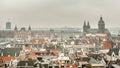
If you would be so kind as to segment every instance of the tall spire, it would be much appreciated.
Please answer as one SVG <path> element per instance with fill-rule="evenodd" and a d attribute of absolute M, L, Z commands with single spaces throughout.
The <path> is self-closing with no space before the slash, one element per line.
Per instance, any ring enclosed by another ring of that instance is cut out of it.
<path fill-rule="evenodd" d="M 16 24 L 14 30 L 17 30 L 17 27 Z"/>
<path fill-rule="evenodd" d="M 84 21 L 83 30 L 83 32 L 87 32 L 87 28 L 86 21 Z"/>
<path fill-rule="evenodd" d="M 100 20 L 102 20 L 102 16 L 101 15 Z"/>
<path fill-rule="evenodd" d="M 87 24 L 87 28 L 90 29 L 90 25 L 88 20 Z"/>
<path fill-rule="evenodd" d="M 31 28 L 31 27 L 30 24 L 28 29 L 30 32 Z"/>
<path fill-rule="evenodd" d="M 82 26 L 86 27 L 86 21 L 84 21 L 84 25 Z"/>

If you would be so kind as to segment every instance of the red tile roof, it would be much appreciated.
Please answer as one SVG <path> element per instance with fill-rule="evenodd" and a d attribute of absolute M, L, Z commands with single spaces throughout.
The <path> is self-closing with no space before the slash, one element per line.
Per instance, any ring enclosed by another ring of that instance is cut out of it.
<path fill-rule="evenodd" d="M 35 54 L 30 54 L 29 57 L 30 59 L 34 59 L 32 58 L 39 56 Z"/>
<path fill-rule="evenodd" d="M 16 57 L 10 56 L 0 56 L 0 58 L 1 58 L 5 61 L 10 61 L 14 59 Z"/>
<path fill-rule="evenodd" d="M 110 41 L 106 41 L 104 42 L 103 43 L 103 49 L 108 49 L 112 48 L 112 45 Z"/>

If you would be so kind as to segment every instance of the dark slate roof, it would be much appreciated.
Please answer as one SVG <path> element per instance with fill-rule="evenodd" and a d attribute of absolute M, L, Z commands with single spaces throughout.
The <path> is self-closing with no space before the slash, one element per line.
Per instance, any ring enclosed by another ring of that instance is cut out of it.
<path fill-rule="evenodd" d="M 111 48 L 107 54 L 111 56 L 114 51 L 115 55 L 119 55 L 119 49 L 117 48 L 112 48 L 112 50 Z"/>
<path fill-rule="evenodd" d="M 107 29 L 105 29 L 105 33 L 107 34 L 111 34 L 109 30 Z"/>
<path fill-rule="evenodd" d="M 94 28 L 92 28 L 88 30 L 90 34 L 91 33 L 98 33 L 99 30 Z M 104 33 L 109 34 L 110 34 L 110 31 L 107 29 L 106 28 Z"/>
<path fill-rule="evenodd" d="M 7 55 L 14 56 L 15 56 L 15 52 L 17 57 L 18 55 L 19 57 L 20 51 L 23 49 L 20 47 L 18 48 L 8 48 L 0 49 L 0 57 L 2 52 L 3 54 L 3 56 L 9 56 Z"/>
<path fill-rule="evenodd" d="M 17 65 L 18 66 L 26 66 L 26 64 L 29 66 L 34 66 L 35 60 L 27 60 L 25 61 L 19 61 Z"/>
<path fill-rule="evenodd" d="M 92 33 L 97 33 L 98 31 L 98 29 L 89 29 L 89 32 Z"/>

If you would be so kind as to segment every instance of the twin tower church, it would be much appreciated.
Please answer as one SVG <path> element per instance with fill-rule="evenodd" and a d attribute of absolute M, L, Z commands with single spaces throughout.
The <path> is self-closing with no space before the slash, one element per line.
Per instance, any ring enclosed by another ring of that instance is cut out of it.
<path fill-rule="evenodd" d="M 88 21 L 87 24 L 85 20 L 84 22 L 83 29 L 83 32 L 88 33 L 103 33 L 110 32 L 106 29 L 105 28 L 105 23 L 102 17 L 100 17 L 100 20 L 98 22 L 98 29 L 94 29 L 90 27 L 90 23 Z"/>

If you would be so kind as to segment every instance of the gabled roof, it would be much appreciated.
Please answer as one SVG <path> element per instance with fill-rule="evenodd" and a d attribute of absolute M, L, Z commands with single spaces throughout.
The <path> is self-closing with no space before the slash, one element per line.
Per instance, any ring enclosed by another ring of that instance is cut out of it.
<path fill-rule="evenodd" d="M 91 58 L 89 62 L 89 63 L 94 64 L 98 63 L 97 62 L 94 58 Z"/>
<path fill-rule="evenodd" d="M 21 50 L 23 49 L 21 48 L 3 48 L 5 49 L 0 49 L 0 57 L 2 53 L 4 57 L 5 56 L 9 56 L 7 55 L 14 56 L 16 55 L 17 57 L 19 55 Z"/>
<path fill-rule="evenodd" d="M 111 48 L 107 54 L 111 56 L 114 51 L 115 55 L 119 55 L 119 49 L 117 48 L 112 48 L 112 50 Z"/>
<path fill-rule="evenodd" d="M 27 63 L 27 66 L 34 66 L 35 60 L 27 60 L 25 61 L 19 61 L 17 65 L 18 66 L 26 66 Z"/>
<path fill-rule="evenodd" d="M 10 61 L 14 59 L 14 57 L 12 56 L 0 56 L 0 58 L 4 60 L 5 61 Z"/>
<path fill-rule="evenodd" d="M 39 56 L 37 55 L 33 53 L 34 54 L 30 54 L 29 57 L 30 59 L 34 59 L 32 58 Z"/>
<path fill-rule="evenodd" d="M 95 29 L 93 28 L 88 30 L 90 31 L 88 32 L 93 33 L 97 33 L 98 31 L 98 29 Z"/>
<path fill-rule="evenodd" d="M 96 28 L 90 28 L 92 29 L 88 29 L 89 33 L 99 33 L 99 30 Z M 106 34 L 110 34 L 110 31 L 107 29 L 106 28 L 104 33 Z"/>

